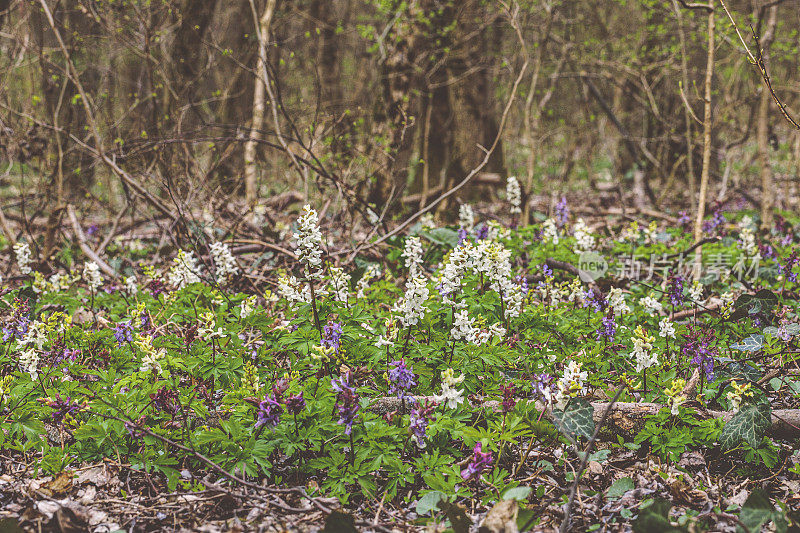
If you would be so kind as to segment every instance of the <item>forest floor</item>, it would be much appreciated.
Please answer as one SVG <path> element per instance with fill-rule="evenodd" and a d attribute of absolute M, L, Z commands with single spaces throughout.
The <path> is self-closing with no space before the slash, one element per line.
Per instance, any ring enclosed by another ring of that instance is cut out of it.
<path fill-rule="evenodd" d="M 517 440 L 505 450 L 512 457 L 526 456 L 515 475 L 517 488 L 535 486 L 535 493 L 526 492 L 485 503 L 497 489 L 489 481 L 455 503 L 433 500 L 408 489 L 392 498 L 350 498 L 354 503 L 342 505 L 339 498 L 325 496 L 316 480 L 325 477 L 323 470 L 294 482 L 290 470 L 279 485 L 240 484 L 197 461 L 186 461 L 194 470 L 180 467 L 176 481 L 156 472 L 147 472 L 118 455 L 83 463 L 72 462 L 57 474 L 46 474 L 38 468 L 36 448 L 14 449 L 0 445 L 0 533 L 20 531 L 76 532 L 153 531 L 411 531 L 415 530 L 469 532 L 555 531 L 561 524 L 581 454 L 566 441 L 525 450 L 527 440 Z M 775 435 L 767 450 L 753 449 L 770 457 L 725 453 L 712 444 L 681 449 L 681 443 L 660 443 L 669 450 L 664 454 L 632 442 L 648 418 L 631 411 L 600 418 L 604 431 L 590 441 L 589 456 L 579 473 L 580 483 L 572 505 L 570 531 L 750 531 L 748 524 L 774 531 L 798 530 L 793 519 L 800 506 L 800 458 L 795 436 Z M 581 216 L 594 233 L 620 235 L 620 229 L 636 219 L 644 229 L 652 219 L 667 227 L 677 226 L 679 214 L 616 209 L 612 199 L 569 198 L 575 215 Z M 796 382 L 775 384 L 768 395 L 774 409 L 796 407 Z M 76 443 L 70 432 L 48 424 L 48 447 L 68 449 Z M 789 367 L 765 363 L 754 383 L 763 386 L 790 373 Z M 502 218 L 506 207 L 500 201 L 475 208 L 481 219 Z M 498 408 L 485 406 L 490 397 L 471 393 L 466 404 L 478 414 Z M 714 419 L 713 413 L 690 397 L 685 406 L 697 407 L 698 420 Z M 553 197 L 535 201 L 537 212 L 552 212 Z M 607 402 L 611 394 L 598 388 L 590 399 Z M 273 277 L 260 275 L 251 279 L 273 287 Z M 725 403 L 723 387 L 711 401 Z M 303 492 L 286 490 L 300 483 Z M 197 459 L 199 453 L 191 450 L 185 456 Z M 290 234 L 280 246 L 291 247 Z M 695 310 L 692 320 L 707 310 Z M 714 299 L 706 301 L 713 314 Z M 674 251 L 686 249 L 685 240 Z M 646 395 L 632 394 L 641 401 Z"/>

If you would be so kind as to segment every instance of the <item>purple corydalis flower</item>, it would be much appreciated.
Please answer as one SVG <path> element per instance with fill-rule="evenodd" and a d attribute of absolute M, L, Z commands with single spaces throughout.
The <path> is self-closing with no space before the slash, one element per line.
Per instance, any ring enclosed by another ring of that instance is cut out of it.
<path fill-rule="evenodd" d="M 114 329 L 114 336 L 117 341 L 119 348 L 126 342 L 133 342 L 133 329 L 130 321 L 123 321 L 116 325 Z"/>
<path fill-rule="evenodd" d="M 492 464 L 493 460 L 491 452 L 482 452 L 482 444 L 478 441 L 473 450 L 473 454 L 466 468 L 461 473 L 462 478 L 467 481 L 477 478 L 484 470 Z"/>
<path fill-rule="evenodd" d="M 81 350 L 76 348 L 77 349 L 71 349 L 65 348 L 62 352 L 58 353 L 53 359 L 53 365 L 57 365 L 63 362 L 68 360 L 73 361 L 81 354 Z"/>
<path fill-rule="evenodd" d="M 335 353 L 339 353 L 341 334 L 342 336 L 342 329 L 341 324 L 331 321 L 324 326 L 322 344 L 325 348 L 333 348 Z"/>
<path fill-rule="evenodd" d="M 501 406 L 504 414 L 505 414 L 513 410 L 517 402 L 514 396 L 516 392 L 515 386 L 511 383 L 501 385 L 501 390 L 503 397 Z"/>
<path fill-rule="evenodd" d="M 13 337 L 19 341 L 23 340 L 28 333 L 28 327 L 32 321 L 27 316 L 21 315 L 13 320 L 9 325 L 3 328 L 3 342 L 8 342 Z"/>
<path fill-rule="evenodd" d="M 53 424 L 61 425 L 67 416 L 73 416 L 82 408 L 78 403 L 74 401 L 68 396 L 63 398 L 57 394 L 54 400 L 48 401 L 47 405 L 53 409 L 52 418 Z"/>
<path fill-rule="evenodd" d="M 679 217 L 677 221 L 678 225 L 681 226 L 685 226 L 689 225 L 691 221 L 691 217 L 688 215 L 686 211 L 679 211 Z"/>
<path fill-rule="evenodd" d="M 280 416 L 283 410 L 283 408 L 279 402 L 267 395 L 264 400 L 258 404 L 257 419 L 255 426 L 257 428 L 267 425 L 272 426 L 277 426 L 280 421 Z"/>
<path fill-rule="evenodd" d="M 668 293 L 671 304 L 676 307 L 681 305 L 684 301 L 684 296 L 683 292 L 684 288 L 684 278 L 679 275 L 673 275 L 669 277 Z"/>
<path fill-rule="evenodd" d="M 712 217 L 710 220 L 704 222 L 703 227 L 703 231 L 706 233 L 722 233 L 721 229 L 724 229 L 724 224 L 728 221 L 722 213 L 719 207 L 716 207 L 713 212 Z"/>
<path fill-rule="evenodd" d="M 515 276 L 515 280 L 520 287 L 521 293 L 522 291 L 523 297 L 527 295 L 529 291 L 529 284 L 526 276 L 520 275 Z"/>
<path fill-rule="evenodd" d="M 345 426 L 345 434 L 350 436 L 355 418 L 360 408 L 359 403 L 359 397 L 354 388 L 349 385 L 349 374 L 340 376 L 338 380 L 334 379 L 331 380 L 332 386 L 337 393 L 336 407 L 339 413 L 339 417 L 338 424 Z"/>
<path fill-rule="evenodd" d="M 785 262 L 778 262 L 778 268 L 780 273 L 785 276 L 787 280 L 793 283 L 797 282 L 798 277 L 797 273 L 793 272 L 794 267 L 798 264 L 798 254 L 796 249 L 792 249 L 791 253 Z"/>
<path fill-rule="evenodd" d="M 555 385 L 554 378 L 551 374 L 544 373 L 534 375 L 533 383 L 534 393 L 535 397 L 540 397 L 543 401 L 548 402 L 551 400 L 555 391 Z"/>
<path fill-rule="evenodd" d="M 562 196 L 561 200 L 557 204 L 555 208 L 555 222 L 559 228 L 563 227 L 567 224 L 569 216 L 569 209 L 567 205 L 566 197 Z"/>
<path fill-rule="evenodd" d="M 179 406 L 178 399 L 178 391 L 174 389 L 169 389 L 166 387 L 161 387 L 156 393 L 150 394 L 151 401 L 154 408 L 158 411 L 163 411 L 174 415 L 178 410 Z"/>
<path fill-rule="evenodd" d="M 692 363 L 700 367 L 704 371 L 707 381 L 712 382 L 714 379 L 714 369 L 716 350 L 712 345 L 716 339 L 712 330 L 708 330 L 702 331 L 698 328 L 691 327 L 690 332 L 684 335 L 686 341 L 681 348 L 681 352 L 683 356 L 690 359 Z"/>
<path fill-rule="evenodd" d="M 433 413 L 438 404 L 425 399 L 424 403 L 418 402 L 412 410 L 410 416 L 410 429 L 416 441 L 417 446 L 421 448 L 425 446 L 424 440 L 426 436 L 426 432 L 430 421 L 437 420 Z"/>
<path fill-rule="evenodd" d="M 607 302 L 605 298 L 602 293 L 593 289 L 589 289 L 584 292 L 584 302 L 583 307 L 585 308 L 593 305 L 595 311 L 601 311 L 605 310 L 607 306 Z"/>
<path fill-rule="evenodd" d="M 477 229 L 476 234 L 476 239 L 479 240 L 483 240 L 487 238 L 488 238 L 489 229 L 487 225 L 484 224 Z"/>
<path fill-rule="evenodd" d="M 298 395 L 290 396 L 286 399 L 285 404 L 288 412 L 293 415 L 297 415 L 306 407 L 306 403 L 302 390 Z"/>
<path fill-rule="evenodd" d="M 547 278 L 552 278 L 553 276 L 553 272 L 551 268 L 546 264 L 542 264 L 542 271 L 543 275 Z"/>
<path fill-rule="evenodd" d="M 459 238 L 458 242 L 456 246 L 457 247 L 461 246 L 462 243 L 467 240 L 468 236 L 468 231 L 464 228 L 459 228 L 458 233 Z"/>
<path fill-rule="evenodd" d="M 99 230 L 99 226 L 96 224 L 92 224 L 87 228 L 86 233 L 88 236 L 92 236 L 96 234 Z"/>
<path fill-rule="evenodd" d="M 616 324 L 613 316 L 603 316 L 601 327 L 597 331 L 597 339 L 605 338 L 609 341 L 613 340 L 616 333 Z"/>
<path fill-rule="evenodd" d="M 408 367 L 402 357 L 400 360 L 391 362 L 388 376 L 390 383 L 390 393 L 395 394 L 400 398 L 406 397 L 409 390 L 413 387 L 417 385 L 412 368 Z"/>

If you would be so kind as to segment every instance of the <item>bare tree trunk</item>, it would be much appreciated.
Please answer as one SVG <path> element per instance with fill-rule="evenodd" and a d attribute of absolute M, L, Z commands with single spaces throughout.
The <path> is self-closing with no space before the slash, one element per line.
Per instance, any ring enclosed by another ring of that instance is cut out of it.
<path fill-rule="evenodd" d="M 261 139 L 261 133 L 264 123 L 266 104 L 266 94 L 265 81 L 262 75 L 265 66 L 264 61 L 268 41 L 271 22 L 276 8 L 277 0 L 268 0 L 258 24 L 258 42 L 259 50 L 257 62 L 253 100 L 253 117 L 249 136 L 244 149 L 244 165 L 246 200 L 251 207 L 255 202 L 257 195 L 257 175 L 256 152 L 258 140 Z"/>
<path fill-rule="evenodd" d="M 684 116 L 685 122 L 686 162 L 690 194 L 690 201 L 692 205 L 696 205 L 697 198 L 695 169 L 694 166 L 694 144 L 692 124 L 692 111 L 689 107 L 688 101 L 685 102 Z M 688 65 L 686 46 L 686 37 L 683 25 L 683 14 L 676 0 L 673 0 L 673 6 L 676 12 L 681 49 L 681 73 L 682 91 L 689 91 Z"/>
<path fill-rule="evenodd" d="M 704 117 L 703 122 L 704 140 L 702 162 L 701 179 L 694 230 L 694 240 L 696 244 L 702 237 L 702 228 L 705 211 L 705 204 L 707 196 L 711 162 L 712 126 L 712 85 L 714 65 L 715 39 L 715 13 L 712 7 L 707 16 L 708 20 L 707 25 L 708 41 L 707 60 L 704 90 Z M 695 253 L 694 279 L 699 280 L 702 264 L 702 246 L 698 246 Z"/>
<path fill-rule="evenodd" d="M 757 128 L 757 142 L 762 192 L 761 205 L 761 228 L 766 229 L 771 228 L 773 221 L 774 196 L 775 197 L 772 172 L 770 166 L 769 155 L 768 124 L 771 95 L 768 89 L 762 85 L 758 111 Z M 767 28 L 761 40 L 762 49 L 762 57 L 766 68 L 769 68 L 769 48 L 774 39 L 777 22 L 777 6 L 773 5 L 768 10 Z"/>

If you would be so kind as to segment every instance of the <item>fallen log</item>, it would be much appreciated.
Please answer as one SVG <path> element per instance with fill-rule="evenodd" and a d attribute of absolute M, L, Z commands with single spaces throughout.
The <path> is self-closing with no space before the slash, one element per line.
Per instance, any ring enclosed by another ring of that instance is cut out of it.
<path fill-rule="evenodd" d="M 612 406 L 606 424 L 611 433 L 632 436 L 638 433 L 643 426 L 646 418 L 655 415 L 666 406 L 656 403 L 615 402 Z M 795 438 L 800 436 L 800 409 L 777 409 L 772 411 L 772 418 L 769 434 L 774 437 L 783 438 Z M 374 401 L 368 409 L 373 412 L 380 414 L 384 414 L 401 409 L 402 403 L 400 399 L 395 397 L 382 397 Z M 698 418 L 703 419 L 719 418 L 727 422 L 733 417 L 734 412 L 710 410 L 696 407 Z M 595 423 L 599 423 L 610 402 L 590 402 L 594 408 L 593 416 Z M 493 400 L 473 404 L 474 408 L 500 412 L 502 408 L 501 402 Z M 545 411 L 545 417 L 550 418 L 549 410 L 542 402 L 535 401 L 536 408 L 541 411 Z M 436 401 L 434 396 L 414 396 L 414 401 Z M 534 402 L 528 399 L 519 399 L 518 402 Z M 607 437 L 610 432 L 604 430 L 603 434 Z"/>

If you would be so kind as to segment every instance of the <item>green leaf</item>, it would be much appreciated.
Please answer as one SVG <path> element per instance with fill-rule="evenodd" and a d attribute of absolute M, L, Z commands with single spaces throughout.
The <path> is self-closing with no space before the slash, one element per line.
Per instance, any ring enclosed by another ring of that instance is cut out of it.
<path fill-rule="evenodd" d="M 422 231 L 418 234 L 434 243 L 451 247 L 457 246 L 459 239 L 458 232 L 448 228 L 435 228 L 428 231 Z"/>
<path fill-rule="evenodd" d="M 438 508 L 439 501 L 447 500 L 447 495 L 440 491 L 430 491 L 425 494 L 417 501 L 416 510 L 417 515 L 424 515 Z"/>
<path fill-rule="evenodd" d="M 624 477 L 615 481 L 609 488 L 606 492 L 606 497 L 609 499 L 617 499 L 623 496 L 627 492 L 635 488 L 634 483 L 632 479 L 628 477 Z"/>
<path fill-rule="evenodd" d="M 721 446 L 726 450 L 732 449 L 746 442 L 756 449 L 770 425 L 771 419 L 771 408 L 767 403 L 752 404 L 744 404 L 739 411 L 726 423 L 719 438 Z"/>
<path fill-rule="evenodd" d="M 502 499 L 507 500 L 514 499 L 512 500 L 522 501 L 526 500 L 532 491 L 531 487 L 527 486 L 518 486 L 507 489 L 502 495 Z"/>
<path fill-rule="evenodd" d="M 753 334 L 744 339 L 739 343 L 730 345 L 730 348 L 738 350 L 751 352 L 755 352 L 763 348 L 764 340 L 764 335 L 757 334 Z"/>
<path fill-rule="evenodd" d="M 588 439 L 592 437 L 595 427 L 593 418 L 594 410 L 593 406 L 585 399 L 581 398 L 576 398 L 570 400 L 564 411 L 554 410 L 553 413 L 555 426 L 563 433 L 572 436 L 582 436 Z"/>
<path fill-rule="evenodd" d="M 787 531 L 786 520 L 782 513 L 774 509 L 765 493 L 760 490 L 754 490 L 746 500 L 740 512 L 739 519 L 749 532 L 759 532 L 763 526 L 771 521 L 775 521 L 776 531 L 781 532 Z M 744 528 L 737 526 L 737 532 L 745 532 Z"/>
<path fill-rule="evenodd" d="M 684 529 L 673 526 L 670 521 L 668 516 L 672 505 L 669 501 L 657 497 L 650 506 L 640 510 L 639 514 L 636 519 L 632 522 L 632 526 L 634 533 L 679 533 L 684 531 Z"/>

